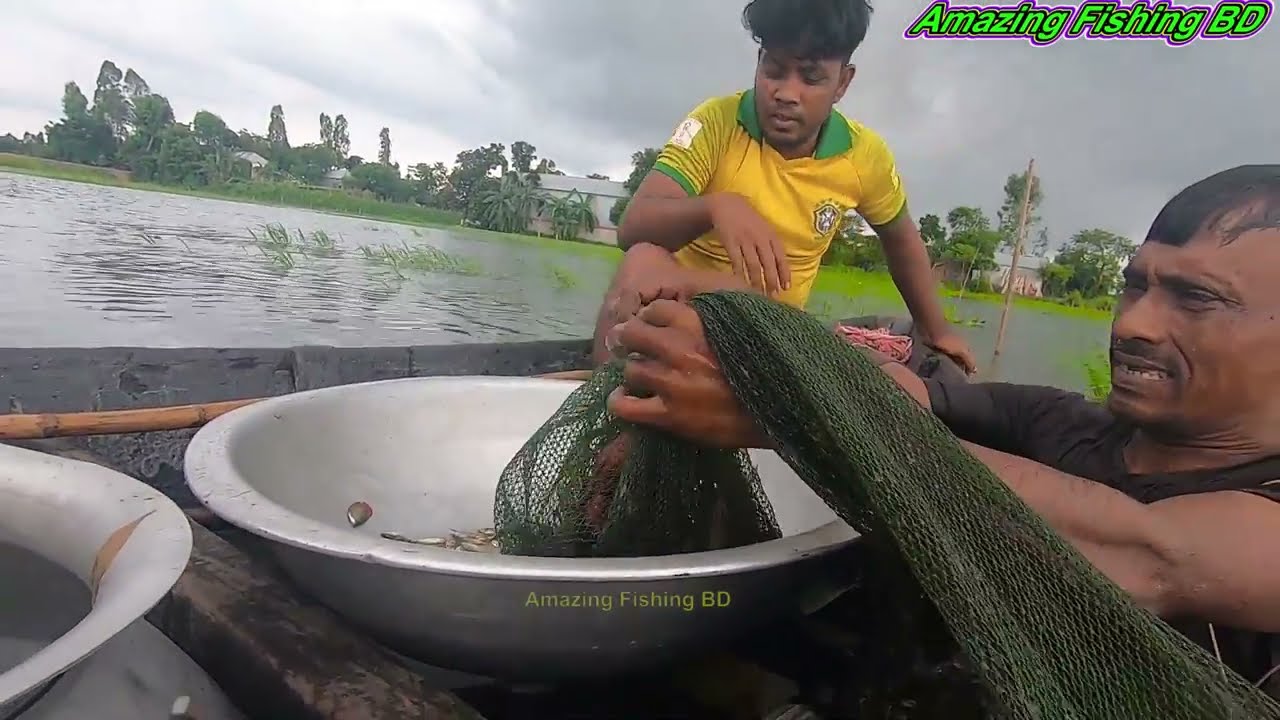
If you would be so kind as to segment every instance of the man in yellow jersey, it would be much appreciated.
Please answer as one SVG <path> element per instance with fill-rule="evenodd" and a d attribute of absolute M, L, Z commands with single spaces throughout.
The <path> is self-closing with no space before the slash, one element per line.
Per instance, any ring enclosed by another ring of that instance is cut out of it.
<path fill-rule="evenodd" d="M 910 215 L 892 154 L 880 136 L 834 109 L 855 74 L 850 57 L 865 37 L 872 10 L 865 0 L 751 0 L 743 12 L 743 23 L 760 45 L 754 89 L 702 102 L 679 125 L 631 200 L 618 231 L 618 242 L 627 254 L 613 281 L 596 325 L 596 359 L 606 358 L 605 331 L 656 298 L 683 299 L 702 291 L 753 288 L 799 308 L 805 306 L 824 255 L 848 210 L 856 210 L 881 238 L 891 274 L 925 342 L 955 360 L 970 373 L 976 368 L 972 352 L 944 319 L 926 248 Z"/>

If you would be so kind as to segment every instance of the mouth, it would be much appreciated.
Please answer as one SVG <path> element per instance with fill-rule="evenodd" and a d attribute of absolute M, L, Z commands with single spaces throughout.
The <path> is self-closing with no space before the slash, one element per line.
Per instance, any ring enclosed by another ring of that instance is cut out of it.
<path fill-rule="evenodd" d="M 1165 381 L 1170 379 L 1174 373 L 1158 365 L 1142 359 L 1114 352 L 1112 356 L 1112 375 L 1117 379 L 1138 379 L 1150 381 Z"/>
<path fill-rule="evenodd" d="M 783 128 L 788 128 L 799 124 L 798 118 L 779 114 L 774 114 L 769 117 L 771 121 L 776 127 Z"/>

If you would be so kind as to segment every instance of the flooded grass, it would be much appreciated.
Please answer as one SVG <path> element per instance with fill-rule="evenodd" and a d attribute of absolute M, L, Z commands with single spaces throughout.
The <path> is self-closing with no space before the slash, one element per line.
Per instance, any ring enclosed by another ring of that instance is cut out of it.
<path fill-rule="evenodd" d="M 399 245 L 388 244 L 372 245 L 360 245 L 359 250 L 366 261 L 384 266 L 400 279 L 408 278 L 407 273 L 412 271 L 449 274 L 465 276 L 478 276 L 483 274 L 483 268 L 477 261 L 446 252 L 429 244 L 411 245 L 404 241 Z"/>
<path fill-rule="evenodd" d="M 1107 352 L 1098 352 L 1080 359 L 1079 366 L 1084 376 L 1086 390 L 1085 395 L 1094 402 L 1105 402 L 1111 390 L 1111 381 L 1110 360 Z"/>
<path fill-rule="evenodd" d="M 986 324 L 986 320 L 981 318 L 973 317 L 968 317 L 961 315 L 955 304 L 943 306 L 944 317 L 950 325 L 961 327 L 978 327 Z"/>
<path fill-rule="evenodd" d="M 309 234 L 298 228 L 292 233 L 280 223 L 269 223 L 256 230 L 250 228 L 248 231 L 255 245 L 273 268 L 280 271 L 285 271 L 296 268 L 301 258 L 330 258 L 339 256 L 341 252 L 338 241 L 323 230 L 315 230 Z"/>
<path fill-rule="evenodd" d="M 385 288 L 391 288 L 414 272 L 438 273 L 466 276 L 478 276 L 483 274 L 483 267 L 476 260 L 449 253 L 424 242 L 412 245 L 402 240 L 400 243 L 362 244 L 357 249 L 364 261 L 389 269 L 392 278 L 390 283 L 386 277 L 374 279 Z M 290 230 L 278 223 L 270 223 L 248 231 L 254 245 L 273 269 L 284 272 L 296 268 L 303 259 L 340 257 L 343 251 L 338 240 L 322 229 L 309 232 L 300 229 Z M 421 238 L 421 233 L 414 228 L 413 234 Z"/>
<path fill-rule="evenodd" d="M 158 236 L 144 231 L 144 232 L 139 233 L 139 238 L 149 245 L 154 246 L 159 246 L 161 243 L 161 238 Z M 183 237 L 177 236 L 175 238 L 180 245 L 187 251 L 191 251 L 191 247 Z"/>
<path fill-rule="evenodd" d="M 856 268 L 829 266 L 821 266 L 813 290 L 851 297 L 862 297 L 895 301 L 901 305 L 900 295 L 888 272 L 869 272 Z M 1043 313 L 1100 320 L 1111 318 L 1112 312 L 1107 308 L 1068 305 L 1048 299 L 1014 296 L 1013 305 L 1017 308 Z M 941 293 L 944 297 L 985 303 L 1002 304 L 1005 298 L 999 293 L 978 293 L 943 287 Z"/>
<path fill-rule="evenodd" d="M 580 283 L 579 277 L 567 269 L 553 263 L 546 263 L 544 267 L 551 284 L 558 290 L 566 290 L 576 288 Z"/>
<path fill-rule="evenodd" d="M 0 169 L 85 183 L 118 185 L 126 182 L 128 174 L 118 170 L 58 161 L 9 153 L 0 153 Z"/>

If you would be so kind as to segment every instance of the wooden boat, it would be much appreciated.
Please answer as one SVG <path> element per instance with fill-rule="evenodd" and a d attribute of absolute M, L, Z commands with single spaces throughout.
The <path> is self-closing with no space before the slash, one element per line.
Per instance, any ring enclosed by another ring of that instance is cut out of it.
<path fill-rule="evenodd" d="M 641 677 L 554 687 L 513 688 L 486 681 L 467 686 L 388 652 L 294 590 L 266 557 L 256 539 L 211 518 L 188 492 L 182 474 L 183 453 L 194 429 L 14 440 L 20 446 L 105 465 L 140 479 L 174 499 L 193 518 L 194 548 L 191 563 L 175 587 L 146 617 L 195 660 L 250 718 L 424 718 L 453 719 L 662 717 L 667 718 L 807 718 L 795 702 L 821 708 L 823 717 L 977 717 L 970 679 L 951 664 L 951 646 L 926 602 L 903 605 L 900 595 L 890 593 L 904 578 L 852 567 L 858 586 L 820 612 L 746 639 L 713 658 L 691 658 L 689 664 Z M 318 347 L 239 349 L 193 348 L 0 348 L 0 397 L 13 415 L 125 410 L 267 397 L 342 384 L 427 375 L 535 375 L 589 368 L 589 341 L 435 346 L 342 348 Z M 909 332 L 911 328 L 884 318 L 859 318 L 847 323 Z M 934 357 L 924 363 L 929 372 L 960 372 Z"/>

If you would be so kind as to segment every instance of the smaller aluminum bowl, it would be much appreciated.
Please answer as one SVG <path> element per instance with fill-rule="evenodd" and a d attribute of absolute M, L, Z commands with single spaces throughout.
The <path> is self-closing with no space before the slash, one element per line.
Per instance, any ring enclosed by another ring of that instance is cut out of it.
<path fill-rule="evenodd" d="M 0 718 L 9 718 L 43 693 L 57 678 L 144 615 L 172 588 L 187 565 L 192 547 L 191 530 L 185 515 L 170 499 L 141 482 L 101 466 L 0 444 L 0 570 L 6 578 L 0 586 Z"/>
<path fill-rule="evenodd" d="M 771 451 L 753 455 L 785 536 L 773 541 L 733 549 L 658 557 L 602 559 L 543 558 L 467 552 L 383 539 L 383 531 L 419 539 L 492 526 L 495 486 L 505 465 L 580 383 L 511 377 L 429 377 L 345 385 L 277 397 L 236 410 L 204 426 L 191 441 L 185 459 L 186 479 L 196 497 L 218 516 L 267 540 L 285 572 L 305 591 L 393 649 L 430 665 L 515 681 L 530 681 L 609 674 L 644 669 L 743 635 L 757 625 L 818 607 L 848 585 L 849 550 L 857 535 Z M 368 502 L 373 516 L 356 528 L 346 519 L 349 506 Z"/>

